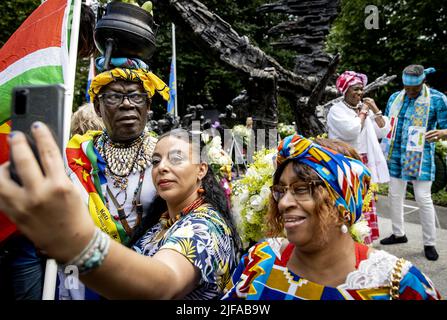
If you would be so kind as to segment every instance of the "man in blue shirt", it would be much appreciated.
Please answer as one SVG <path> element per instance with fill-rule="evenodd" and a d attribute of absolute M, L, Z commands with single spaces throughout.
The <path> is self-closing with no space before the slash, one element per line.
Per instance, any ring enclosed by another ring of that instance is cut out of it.
<path fill-rule="evenodd" d="M 393 94 L 389 99 L 385 113 L 390 119 L 392 129 L 382 141 L 382 146 L 387 159 L 390 172 L 389 195 L 393 235 L 381 240 L 381 244 L 385 245 L 408 242 L 404 229 L 403 202 L 405 198 L 407 182 L 412 181 L 416 200 L 420 209 L 419 213 L 422 227 L 425 257 L 429 260 L 438 260 L 438 254 L 435 248 L 436 237 L 435 212 L 431 196 L 431 186 L 435 176 L 435 166 L 434 162 L 435 142 L 447 136 L 447 97 L 439 91 L 428 87 L 425 83 L 425 75 L 435 71 L 433 68 L 425 69 L 420 65 L 410 65 L 404 69 L 402 77 L 404 89 Z"/>

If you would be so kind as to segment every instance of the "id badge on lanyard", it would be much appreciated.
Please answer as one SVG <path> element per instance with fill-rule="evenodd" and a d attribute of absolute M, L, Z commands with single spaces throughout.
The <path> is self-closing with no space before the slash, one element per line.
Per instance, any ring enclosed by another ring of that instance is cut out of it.
<path fill-rule="evenodd" d="M 408 132 L 408 138 L 406 150 L 408 151 L 423 152 L 423 151 L 425 140 L 426 127 L 416 126 L 410 126 Z"/>

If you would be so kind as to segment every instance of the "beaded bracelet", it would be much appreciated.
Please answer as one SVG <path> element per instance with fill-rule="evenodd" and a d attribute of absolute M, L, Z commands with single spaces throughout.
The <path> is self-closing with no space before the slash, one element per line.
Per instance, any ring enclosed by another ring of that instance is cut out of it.
<path fill-rule="evenodd" d="M 378 112 L 374 114 L 374 119 L 378 117 L 382 116 L 382 112 L 380 111 L 378 111 Z"/>
<path fill-rule="evenodd" d="M 107 234 L 103 232 L 97 227 L 95 233 L 93 237 L 87 246 L 83 249 L 81 253 L 63 266 L 65 267 L 71 265 L 73 265 L 77 267 L 79 271 L 79 274 L 85 274 L 89 272 L 95 268 L 100 266 L 103 262 L 108 253 L 110 245 L 110 238 Z"/>

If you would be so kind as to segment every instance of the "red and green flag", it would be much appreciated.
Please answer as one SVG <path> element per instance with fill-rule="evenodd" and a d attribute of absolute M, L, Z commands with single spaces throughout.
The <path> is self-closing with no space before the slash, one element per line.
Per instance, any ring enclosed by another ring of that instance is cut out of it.
<path fill-rule="evenodd" d="M 73 0 L 47 0 L 38 7 L 24 22 L 9 39 L 0 50 L 0 164 L 8 160 L 8 148 L 6 142 L 6 137 L 10 131 L 11 99 L 11 91 L 13 87 L 20 85 L 62 84 L 66 82 L 68 67 L 68 46 L 71 27 Z M 0 214 L 0 242 L 12 233 L 14 228 L 4 215 Z"/>

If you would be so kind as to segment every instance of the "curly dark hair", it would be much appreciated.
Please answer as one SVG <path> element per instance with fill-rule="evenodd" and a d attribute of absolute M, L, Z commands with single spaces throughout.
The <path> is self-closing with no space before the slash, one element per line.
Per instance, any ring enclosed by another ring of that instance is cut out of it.
<path fill-rule="evenodd" d="M 202 180 L 202 188 L 205 190 L 203 196 L 206 203 L 210 204 L 221 216 L 225 221 L 232 231 L 237 249 L 239 251 L 241 247 L 241 241 L 231 217 L 230 210 L 231 210 L 228 206 L 224 191 L 216 179 L 210 167 Z M 155 225 L 159 220 L 161 214 L 167 210 L 167 206 L 166 201 L 159 196 L 157 196 L 149 207 L 140 225 L 136 228 L 134 233 L 130 242 L 131 246 L 133 244 L 146 233 L 148 229 Z M 160 136 L 158 141 L 159 141 L 167 137 L 173 137 L 187 141 L 191 144 L 194 152 L 199 152 L 203 150 L 203 145 L 199 134 L 192 133 L 183 129 L 175 129 Z M 193 143 L 199 141 L 201 143 Z"/>

